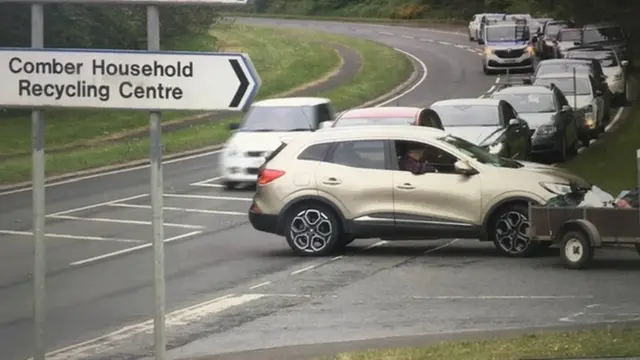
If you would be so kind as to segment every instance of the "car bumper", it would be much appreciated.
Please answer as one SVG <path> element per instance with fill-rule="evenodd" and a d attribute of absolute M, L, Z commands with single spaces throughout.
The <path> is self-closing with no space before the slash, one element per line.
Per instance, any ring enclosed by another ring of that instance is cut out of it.
<path fill-rule="evenodd" d="M 510 59 L 506 59 L 500 58 L 494 55 L 486 56 L 484 58 L 484 63 L 485 67 L 492 70 L 507 69 L 512 69 L 516 70 L 521 69 L 531 69 L 533 66 L 533 60 L 532 56 L 526 54 L 518 58 Z"/>
<path fill-rule="evenodd" d="M 263 232 L 275 234 L 277 233 L 278 221 L 278 217 L 277 215 L 257 213 L 250 210 L 248 214 L 249 220 L 254 229 Z"/>
<path fill-rule="evenodd" d="M 254 158 L 239 157 L 235 158 L 228 158 L 222 159 L 220 171 L 222 180 L 226 182 L 256 182 L 258 177 L 258 170 L 263 162 L 263 158 Z"/>

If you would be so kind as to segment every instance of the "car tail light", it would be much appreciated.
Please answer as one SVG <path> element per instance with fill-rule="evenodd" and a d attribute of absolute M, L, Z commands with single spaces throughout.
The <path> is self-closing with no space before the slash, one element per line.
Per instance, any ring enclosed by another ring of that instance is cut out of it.
<path fill-rule="evenodd" d="M 258 176 L 258 184 L 260 185 L 264 185 L 269 183 L 284 175 L 285 171 L 272 169 L 268 169 L 264 168 L 266 169 L 261 169 Z"/>

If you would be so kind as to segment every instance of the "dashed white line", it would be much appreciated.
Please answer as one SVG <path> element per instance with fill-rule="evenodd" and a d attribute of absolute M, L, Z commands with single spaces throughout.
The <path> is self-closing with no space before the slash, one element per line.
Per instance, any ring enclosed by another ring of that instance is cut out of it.
<path fill-rule="evenodd" d="M 414 296 L 411 298 L 418 300 L 548 300 L 571 299 L 590 299 L 594 296 L 585 296 L 563 295 L 554 296 L 554 295 L 546 295 L 541 296 L 531 295 L 520 295 L 488 296 L 462 296 L 453 295 L 449 296 Z"/>
<path fill-rule="evenodd" d="M 409 39 L 414 39 L 414 37 L 409 35 L 401 35 L 401 37 Z"/>
<path fill-rule="evenodd" d="M 291 272 L 290 276 L 291 275 L 296 275 L 302 273 L 306 271 L 311 270 L 317 267 L 319 265 L 312 265 L 305 267 L 301 269 Z"/>
<path fill-rule="evenodd" d="M 469 48 L 467 48 L 467 52 L 468 51 L 475 54 L 476 52 L 476 50 Z"/>
<path fill-rule="evenodd" d="M 93 257 L 77 261 L 70 263 L 71 268 L 72 267 L 84 265 L 88 263 L 94 262 L 122 255 L 127 254 L 140 250 L 152 247 L 153 243 L 146 243 L 141 245 L 113 252 L 108 253 Z M 179 240 L 187 238 L 192 236 L 197 235 L 202 233 L 202 231 L 196 231 L 176 236 L 169 238 L 164 240 L 164 243 L 168 243 Z"/>
<path fill-rule="evenodd" d="M 76 240 L 99 241 L 107 241 L 129 243 L 141 243 L 145 241 L 139 240 L 128 239 L 118 238 L 112 238 L 92 236 L 82 236 L 66 234 L 45 233 L 44 237 L 65 239 Z M 0 234 L 10 235 L 27 236 L 33 236 L 34 232 L 24 231 L 0 230 Z"/>
<path fill-rule="evenodd" d="M 221 184 L 212 184 L 212 182 L 216 181 L 224 177 L 220 176 L 217 176 L 217 177 L 207 179 L 197 182 L 190 184 L 190 186 L 196 186 L 211 187 L 220 188 L 225 186 Z"/>
<path fill-rule="evenodd" d="M 172 207 L 168 207 L 164 206 L 163 210 L 171 211 L 190 212 L 194 213 L 211 214 L 221 215 L 240 216 L 247 216 L 246 212 L 225 211 L 219 210 L 196 209 L 190 208 Z M 150 209 L 153 207 L 149 205 L 128 204 L 120 203 L 116 203 L 114 204 L 110 204 L 107 206 L 115 207 L 119 207 L 141 209 Z"/>
<path fill-rule="evenodd" d="M 264 282 L 250 287 L 249 289 L 252 290 L 265 286 L 270 285 L 271 283 L 271 281 L 266 281 Z"/>
<path fill-rule="evenodd" d="M 74 216 L 60 215 L 48 215 L 47 217 L 56 219 L 60 219 L 80 221 L 105 222 L 103 223 L 116 223 L 136 225 L 152 225 L 151 221 L 125 220 L 121 219 L 99 218 L 78 217 Z M 190 229 L 200 229 L 204 228 L 203 226 L 183 224 L 171 223 L 163 223 L 164 226 L 168 227 L 172 227 Z"/>
<path fill-rule="evenodd" d="M 338 255 L 340 256 L 336 256 L 331 259 L 331 261 L 336 261 L 341 259 L 345 256 L 343 255 Z"/>
<path fill-rule="evenodd" d="M 435 41 L 433 39 L 425 38 L 421 38 L 420 40 L 425 42 L 434 43 Z"/>
<path fill-rule="evenodd" d="M 60 215 L 92 209 L 96 208 L 115 203 L 128 201 L 138 199 L 144 197 L 149 196 L 149 194 L 140 194 L 138 195 L 132 196 L 113 200 L 94 204 L 62 211 L 50 214 L 48 216 L 55 216 Z"/>
<path fill-rule="evenodd" d="M 164 194 L 165 197 L 174 198 L 198 199 L 205 200 L 219 200 L 240 201 L 244 201 L 251 202 L 253 198 L 239 197 L 216 196 L 203 195 L 183 194 Z"/>
<path fill-rule="evenodd" d="M 462 49 L 466 49 L 469 48 L 465 45 L 461 45 L 458 44 L 454 45 L 454 47 Z"/>
<path fill-rule="evenodd" d="M 495 83 L 496 84 L 498 84 L 501 78 L 498 76 L 497 78 L 496 76 Z"/>
<path fill-rule="evenodd" d="M 390 36 L 394 36 L 394 34 L 393 33 L 385 32 L 378 32 L 378 34 Z"/>
<path fill-rule="evenodd" d="M 446 45 L 452 45 L 451 43 L 444 41 L 438 41 L 439 44 Z"/>

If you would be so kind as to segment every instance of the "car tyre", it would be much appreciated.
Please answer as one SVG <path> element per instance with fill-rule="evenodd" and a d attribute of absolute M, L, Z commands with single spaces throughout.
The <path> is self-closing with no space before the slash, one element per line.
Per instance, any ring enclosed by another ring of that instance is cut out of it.
<path fill-rule="evenodd" d="M 485 75 L 491 75 L 494 73 L 491 70 L 486 67 L 486 65 L 483 65 L 483 71 Z"/>
<path fill-rule="evenodd" d="M 575 269 L 580 269 L 586 267 L 593 258 L 594 250 L 587 235 L 583 231 L 577 230 L 571 230 L 564 234 L 560 243 L 560 254 L 564 263 L 568 268 Z"/>
<path fill-rule="evenodd" d="M 536 253 L 539 249 L 538 242 L 532 241 L 530 237 L 525 234 L 530 225 L 527 205 L 521 204 L 511 204 L 502 208 L 493 216 L 488 229 L 490 237 L 498 251 L 503 255 L 510 257 L 529 257 Z"/>
<path fill-rule="evenodd" d="M 559 150 L 556 156 L 556 161 L 561 163 L 566 161 L 567 159 L 567 153 L 569 152 L 567 149 L 566 139 L 563 135 L 561 142 L 561 145 Z"/>
<path fill-rule="evenodd" d="M 287 212 L 287 216 L 285 220 L 285 235 L 287 242 L 290 247 L 296 254 L 304 256 L 324 256 L 329 255 L 340 249 L 342 242 L 342 238 L 340 224 L 338 219 L 334 212 L 329 208 L 319 203 L 313 202 L 307 202 L 296 206 Z"/>
<path fill-rule="evenodd" d="M 578 155 L 579 148 L 580 146 L 580 142 L 579 138 L 576 137 L 575 141 L 574 141 L 568 150 L 567 155 L 571 156 L 569 157 L 574 157 Z"/>

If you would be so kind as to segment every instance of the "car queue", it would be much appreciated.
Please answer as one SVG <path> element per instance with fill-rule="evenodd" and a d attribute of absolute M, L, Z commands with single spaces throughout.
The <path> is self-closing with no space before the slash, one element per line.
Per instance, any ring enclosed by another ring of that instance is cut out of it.
<path fill-rule="evenodd" d="M 560 168 L 543 164 L 542 160 L 564 161 L 577 154 L 580 146 L 586 146 L 603 132 L 610 122 L 611 107 L 626 104 L 628 50 L 605 43 L 576 44 L 558 58 L 558 46 L 562 31 L 576 28 L 571 22 L 535 18 L 521 14 L 478 14 L 469 25 L 469 38 L 484 44 L 483 69 L 485 73 L 509 69 L 531 70 L 535 74 L 522 78 L 508 78 L 488 98 L 440 100 L 427 108 L 394 106 L 351 109 L 335 115 L 329 99 L 312 97 L 272 99 L 253 103 L 241 125 L 230 125 L 235 132 L 223 150 L 220 165 L 223 180 L 228 190 L 244 184 L 257 185 L 248 217 L 256 230 L 283 236 L 293 251 L 301 255 L 314 256 L 333 254 L 359 238 L 379 238 L 385 240 L 401 240 L 449 238 L 474 238 L 492 242 L 502 254 L 515 257 L 532 255 L 542 246 L 528 236 L 528 204 L 542 204 L 573 189 L 589 189 L 593 186 L 583 179 Z M 584 43 L 590 28 L 580 29 L 580 40 Z"/>

